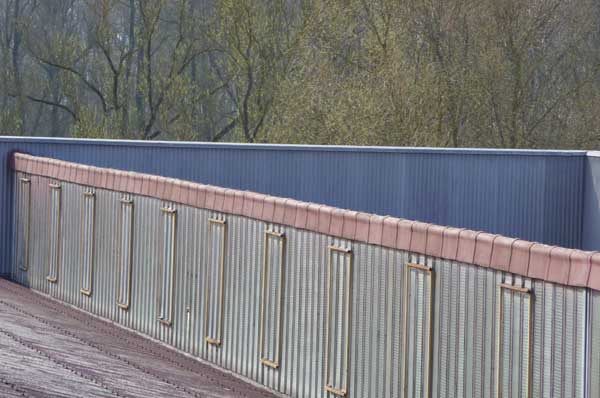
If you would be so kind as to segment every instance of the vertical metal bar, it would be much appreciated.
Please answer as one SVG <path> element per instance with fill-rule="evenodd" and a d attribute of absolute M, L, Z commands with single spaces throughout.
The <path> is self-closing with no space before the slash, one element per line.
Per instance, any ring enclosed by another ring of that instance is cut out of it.
<path fill-rule="evenodd" d="M 403 363 L 402 367 L 403 377 L 403 384 L 402 391 L 405 398 L 408 390 L 407 370 L 408 366 L 407 364 L 408 358 L 407 352 L 408 348 L 408 318 L 409 300 L 410 296 L 409 291 L 409 279 L 411 270 L 424 273 L 428 276 L 430 281 L 429 298 L 427 319 L 428 341 L 427 353 L 425 357 L 426 367 L 426 379 L 424 389 L 427 398 L 429 398 L 431 390 L 430 382 L 432 345 L 432 320 L 434 280 L 432 266 L 412 263 L 407 263 L 405 269 L 404 311 L 403 334 Z"/>
<path fill-rule="evenodd" d="M 84 272 L 81 273 L 80 284 L 80 292 L 84 295 L 89 297 L 92 293 L 93 273 L 94 243 L 95 206 L 95 194 L 90 191 L 85 191 L 83 194 L 81 242 L 81 253 L 82 265 Z M 84 276 L 87 277 L 87 281 L 84 281 Z"/>
<path fill-rule="evenodd" d="M 160 257 L 157 288 L 159 292 L 157 296 L 158 300 L 158 319 L 160 323 L 166 326 L 172 326 L 174 282 L 176 227 L 176 209 L 168 207 L 162 207 L 161 211 L 163 215 L 163 226 L 166 228 L 163 232 L 163 251 Z M 167 246 L 167 232 L 170 232 L 170 238 L 169 246 Z M 166 292 L 168 295 L 168 301 L 165 303 Z M 169 258 L 165 259 L 166 253 L 169 253 Z M 165 260 L 170 264 L 163 264 Z M 169 308 L 164 308 L 167 303 Z M 165 274 L 165 268 L 168 273 Z M 167 265 L 170 269 L 166 269 Z"/>
<path fill-rule="evenodd" d="M 498 301 L 499 305 L 499 314 L 497 342 L 496 375 L 496 395 L 498 398 L 502 397 L 502 351 L 503 341 L 502 337 L 503 333 L 504 311 L 503 306 L 503 294 L 505 290 L 513 294 L 519 294 L 522 296 L 528 296 L 528 322 L 529 328 L 528 332 L 529 338 L 527 350 L 527 364 L 528 368 L 527 373 L 529 376 L 525 390 L 528 398 L 531 398 L 531 381 L 530 383 L 532 369 L 531 356 L 531 350 L 532 340 L 531 342 L 532 325 L 531 312 L 533 296 L 529 288 L 516 286 L 505 283 L 501 283 L 498 287 L 499 297 Z"/>
<path fill-rule="evenodd" d="M 210 232 L 210 228 L 220 228 L 222 232 L 221 239 L 220 258 L 218 262 L 220 267 L 219 273 L 220 277 L 219 285 L 220 289 L 218 307 L 215 308 L 215 313 L 218 317 L 217 322 L 217 331 L 216 336 L 211 336 L 209 328 L 210 324 L 210 313 L 209 315 L 211 301 L 210 298 L 210 278 L 213 264 L 212 260 L 213 250 L 213 244 L 210 245 L 210 258 L 211 260 L 207 271 L 206 288 L 205 341 L 209 344 L 219 346 L 222 344 L 222 328 L 224 305 L 224 277 L 225 265 L 226 243 L 226 237 L 227 225 L 225 220 L 210 218 L 209 220 L 209 234 Z M 210 234 L 211 240 L 215 235 Z"/>
<path fill-rule="evenodd" d="M 283 276 L 284 262 L 284 254 L 285 236 L 281 233 L 266 230 L 264 234 L 265 240 L 264 246 L 263 269 L 262 297 L 260 309 L 260 321 L 259 348 L 260 362 L 264 365 L 276 369 L 280 366 L 282 329 L 283 287 L 284 280 Z M 270 262 L 270 244 L 271 240 L 277 242 L 279 249 L 279 285 L 277 299 L 279 303 L 278 313 L 275 319 L 268 323 L 277 325 L 274 357 L 268 358 L 264 350 L 265 341 L 266 317 L 265 312 L 268 298 L 268 283 L 272 274 L 272 263 L 270 268 Z"/>
<path fill-rule="evenodd" d="M 49 249 L 53 254 L 48 256 L 48 274 L 45 278 L 52 283 L 56 283 L 58 279 L 58 266 L 60 243 L 61 194 L 60 196 L 61 188 L 60 184 L 50 183 L 49 186 L 50 190 L 49 217 Z"/>
<path fill-rule="evenodd" d="M 26 220 L 21 219 L 21 214 L 19 214 L 19 224 L 26 223 L 23 225 L 24 233 L 24 262 L 20 265 L 20 269 L 25 272 L 27 272 L 29 268 L 29 258 L 30 236 L 31 201 L 31 180 L 26 177 L 20 177 L 20 187 L 21 195 L 20 199 L 21 203 L 19 203 L 19 209 L 22 209 L 23 204 L 25 206 L 24 211 L 25 215 L 22 217 Z M 23 197 L 26 190 L 27 196 L 24 204 L 23 202 Z M 17 240 L 17 245 L 19 245 L 20 237 Z"/>
<path fill-rule="evenodd" d="M 119 240 L 117 257 L 119 262 L 119 271 L 117 274 L 117 296 L 116 300 L 117 306 L 123 310 L 128 310 L 130 305 L 131 297 L 132 275 L 133 232 L 133 200 L 125 198 L 121 198 L 120 217 L 121 224 L 119 230 Z M 125 227 L 127 230 L 127 246 L 123 248 L 123 234 Z M 122 281 L 123 276 L 127 276 L 127 284 L 123 286 L 126 290 L 125 294 L 121 291 L 123 282 Z M 127 251 L 125 259 L 125 263 L 123 263 L 123 250 Z M 127 267 L 124 272 L 123 267 Z M 127 213 L 127 219 L 124 218 Z"/>
<path fill-rule="evenodd" d="M 349 355 L 350 351 L 351 303 L 352 273 L 352 250 L 331 245 L 328 247 L 329 253 L 329 265 L 327 319 L 327 329 L 325 365 L 326 370 L 325 391 L 341 396 L 346 396 L 348 392 L 349 378 Z M 346 315 L 345 347 L 339 347 L 340 350 L 344 350 L 346 354 L 345 363 L 340 371 L 340 377 L 343 381 L 345 375 L 345 382 L 343 386 L 334 386 L 330 379 L 330 353 L 332 344 L 330 340 L 332 327 L 331 323 L 332 315 L 332 291 L 334 267 L 333 254 L 336 253 L 348 262 L 346 287 L 347 291 L 345 295 Z"/>

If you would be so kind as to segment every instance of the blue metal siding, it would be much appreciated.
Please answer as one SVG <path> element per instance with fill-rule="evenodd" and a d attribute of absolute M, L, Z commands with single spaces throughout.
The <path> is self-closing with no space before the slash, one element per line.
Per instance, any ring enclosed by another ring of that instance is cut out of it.
<path fill-rule="evenodd" d="M 523 151 L 405 148 L 294 146 L 119 141 L 2 137 L 0 141 L 0 157 L 6 165 L 11 151 L 19 151 L 87 164 L 156 174 L 227 187 L 254 191 L 373 213 L 480 230 L 551 244 L 579 248 L 581 244 L 583 206 L 582 195 L 586 157 L 584 151 Z M 1 201 L 0 207 L 3 220 L 10 220 L 12 187 L 8 169 L 4 166 L 0 172 Z M 0 274 L 9 262 L 11 223 L 3 221 L 0 227 L 2 258 Z"/>

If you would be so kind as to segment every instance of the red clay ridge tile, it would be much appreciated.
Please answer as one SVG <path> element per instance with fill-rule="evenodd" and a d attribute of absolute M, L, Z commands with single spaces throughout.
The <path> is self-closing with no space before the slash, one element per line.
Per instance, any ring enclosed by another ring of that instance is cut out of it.
<path fill-rule="evenodd" d="M 72 183 L 76 183 L 77 179 L 77 168 L 72 165 L 69 165 L 65 167 L 69 168 L 68 169 L 68 181 Z"/>
<path fill-rule="evenodd" d="M 133 193 L 137 194 L 141 194 L 143 191 L 142 192 L 143 179 L 143 175 L 139 173 L 134 172 L 132 177 L 134 181 L 134 186 Z"/>
<path fill-rule="evenodd" d="M 383 232 L 384 217 L 375 215 L 371 215 L 369 223 L 369 228 L 368 243 L 370 244 L 381 245 L 382 240 Z"/>
<path fill-rule="evenodd" d="M 64 181 L 66 180 L 68 167 L 61 161 L 59 164 L 58 180 L 59 179 Z M 104 171 L 104 169 L 100 169 L 103 171 Z"/>
<path fill-rule="evenodd" d="M 412 229 L 414 222 L 409 220 L 401 219 L 398 222 L 398 227 L 396 245 L 396 249 L 407 251 L 410 250 L 411 243 L 412 237 Z"/>
<path fill-rule="evenodd" d="M 443 242 L 445 227 L 434 225 L 429 225 L 426 236 L 427 236 L 425 252 L 426 255 L 434 257 L 441 257 L 443 249 Z"/>
<path fill-rule="evenodd" d="M 199 184 L 194 186 L 193 201 L 193 203 L 196 207 L 201 208 L 205 208 L 206 206 L 207 187 L 205 185 Z"/>
<path fill-rule="evenodd" d="M 297 203 L 295 220 L 294 223 L 294 227 L 297 228 L 306 229 L 307 222 L 308 216 L 308 203 L 300 202 L 298 203 Z"/>
<path fill-rule="evenodd" d="M 206 186 L 206 193 L 205 208 L 209 210 L 214 210 L 215 208 L 216 193 L 214 187 L 210 186 Z"/>
<path fill-rule="evenodd" d="M 568 283 L 571 265 L 570 261 L 573 250 L 559 247 L 554 247 L 550 253 L 550 263 L 548 269 L 548 274 L 546 278 L 548 281 L 561 284 L 566 284 Z"/>
<path fill-rule="evenodd" d="M 520 240 L 513 241 L 509 267 L 509 271 L 516 274 L 523 275 L 527 275 L 530 261 L 530 250 L 534 243 L 526 241 Z"/>
<path fill-rule="evenodd" d="M 127 182 L 126 187 L 126 191 L 129 193 L 135 193 L 135 186 L 136 184 L 134 178 L 134 173 L 132 172 L 127 172 L 126 174 Z"/>
<path fill-rule="evenodd" d="M 233 204 L 232 213 L 238 215 L 243 215 L 244 201 L 244 196 L 245 198 L 244 192 L 240 191 L 235 191 Z"/>
<path fill-rule="evenodd" d="M 459 234 L 458 250 L 457 252 L 456 261 L 464 263 L 473 264 L 474 257 L 475 253 L 476 243 L 476 239 L 479 232 L 468 230 L 461 230 Z"/>
<path fill-rule="evenodd" d="M 41 159 L 41 174 L 45 176 L 48 176 L 49 167 L 49 163 L 47 159 L 43 159 L 42 161 Z"/>
<path fill-rule="evenodd" d="M 57 179 L 58 177 L 59 171 L 59 167 L 56 161 L 51 161 L 50 163 L 49 170 L 49 174 L 51 178 Z"/>
<path fill-rule="evenodd" d="M 252 193 L 246 190 L 243 194 L 244 196 L 242 214 L 246 217 L 252 217 L 253 208 L 253 204 Z"/>
<path fill-rule="evenodd" d="M 448 227 L 444 231 L 443 241 L 442 248 L 442 253 L 441 257 L 447 259 L 452 260 L 456 260 L 457 256 L 459 241 L 459 234 L 464 229 Z"/>
<path fill-rule="evenodd" d="M 592 289 L 599 290 L 600 292 L 600 253 L 593 253 L 591 261 L 591 266 L 589 278 L 587 284 L 588 287 Z"/>
<path fill-rule="evenodd" d="M 504 271 L 508 271 L 510 267 L 510 264 L 512 252 L 512 247 L 516 239 L 504 237 L 505 236 L 498 236 L 493 240 L 492 254 L 490 264 L 492 268 Z"/>
<path fill-rule="evenodd" d="M 386 247 L 391 248 L 396 248 L 396 242 L 398 230 L 398 222 L 401 221 L 397 218 L 391 217 L 386 217 L 383 221 L 383 227 L 381 244 Z"/>
<path fill-rule="evenodd" d="M 429 224 L 421 222 L 414 222 L 412 228 L 412 234 L 410 246 L 410 251 L 416 253 L 425 254 L 425 252 L 427 241 L 427 231 Z"/>
<path fill-rule="evenodd" d="M 592 253 L 578 250 L 574 250 L 571 255 L 571 264 L 569 277 L 568 284 L 572 286 L 586 287 L 589 277 L 591 269 L 591 263 Z"/>
<path fill-rule="evenodd" d="M 223 194 L 224 194 L 223 208 L 223 212 L 230 213 L 232 212 L 235 198 L 235 191 L 231 189 L 225 189 Z"/>
<path fill-rule="evenodd" d="M 290 226 L 294 226 L 295 225 L 296 215 L 297 208 L 300 202 L 291 199 L 287 199 L 285 202 L 284 211 L 284 218 L 283 223 L 284 223 Z"/>
<path fill-rule="evenodd" d="M 319 214 L 318 225 L 317 232 L 324 234 L 329 234 L 330 229 L 331 219 L 333 208 L 328 206 L 321 206 L 319 209 Z"/>
<path fill-rule="evenodd" d="M 252 207 L 252 218 L 259 220 L 260 220 L 262 215 L 264 204 L 264 196 L 260 194 L 256 193 L 254 193 L 249 197 L 251 197 L 253 206 Z"/>
<path fill-rule="evenodd" d="M 369 234 L 370 215 L 366 213 L 358 212 L 356 218 L 356 225 L 355 240 L 362 242 L 368 242 Z"/>
<path fill-rule="evenodd" d="M 119 172 L 120 177 L 119 182 L 120 182 L 119 191 L 124 192 L 128 192 L 129 190 L 129 178 L 128 173 L 124 172 L 120 171 L 122 172 Z"/>
<path fill-rule="evenodd" d="M 149 196 L 156 197 L 158 197 L 158 191 L 159 187 L 158 186 L 158 178 L 155 176 L 150 176 L 149 183 L 149 189 L 148 187 Z"/>
<path fill-rule="evenodd" d="M 340 209 L 333 209 L 331 216 L 331 221 L 329 231 L 329 235 L 337 237 L 342 237 L 343 228 L 344 222 L 344 211 Z"/>
<path fill-rule="evenodd" d="M 97 188 L 101 188 L 102 186 L 102 177 L 103 179 L 102 171 L 101 169 L 94 167 L 92 170 L 92 186 L 96 187 Z"/>
<path fill-rule="evenodd" d="M 343 210 L 343 224 L 341 237 L 350 240 L 354 240 L 356 235 L 357 222 L 357 218 L 358 212 L 347 210 Z"/>
<path fill-rule="evenodd" d="M 225 197 L 225 191 L 223 188 L 215 187 L 215 201 L 213 210 L 220 212 L 224 211 L 223 210 L 224 203 Z"/>
<path fill-rule="evenodd" d="M 547 276 L 550 260 L 550 253 L 553 247 L 551 246 L 536 243 L 531 247 L 530 252 L 530 256 L 528 272 L 527 276 L 531 278 L 545 280 Z"/>
<path fill-rule="evenodd" d="M 169 182 L 171 189 L 170 193 L 169 198 L 168 200 L 172 202 L 179 203 L 181 202 L 182 182 L 177 180 Z"/>
<path fill-rule="evenodd" d="M 285 211 L 286 203 L 287 199 L 281 198 L 275 198 L 275 209 L 273 218 L 273 222 L 279 224 L 283 224 L 284 220 Z"/>
<path fill-rule="evenodd" d="M 262 213 L 260 219 L 266 222 L 272 222 L 274 218 L 275 206 L 275 200 L 274 198 L 270 196 L 266 196 L 263 200 L 263 208 Z"/>
<path fill-rule="evenodd" d="M 474 264 L 481 265 L 479 266 L 489 267 L 491 259 L 494 240 L 499 236 L 495 235 L 486 233 L 481 233 L 477 235 L 474 259 Z"/>
<path fill-rule="evenodd" d="M 308 205 L 307 214 L 307 218 L 306 229 L 308 230 L 317 232 L 318 231 L 319 221 L 319 208 L 323 205 L 319 205 L 311 203 Z"/>

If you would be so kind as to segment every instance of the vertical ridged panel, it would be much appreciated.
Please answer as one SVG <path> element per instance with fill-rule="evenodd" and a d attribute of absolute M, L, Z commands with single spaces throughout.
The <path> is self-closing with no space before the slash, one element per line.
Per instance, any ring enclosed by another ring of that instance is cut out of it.
<path fill-rule="evenodd" d="M 262 283 L 260 321 L 260 361 L 266 366 L 276 369 L 279 367 L 281 354 L 281 323 L 283 318 L 282 311 L 284 285 L 285 235 L 271 230 L 265 231 L 265 243 L 262 274 L 261 277 Z"/>
<path fill-rule="evenodd" d="M 176 227 L 176 210 L 170 207 L 161 207 L 162 235 L 160 266 L 158 273 L 158 294 L 157 298 L 158 306 L 158 320 L 167 325 L 171 325 L 173 321 L 173 297 L 175 289 L 174 282 L 175 267 Z"/>
<path fill-rule="evenodd" d="M 93 278 L 94 258 L 95 252 L 94 248 L 95 238 L 94 232 L 95 226 L 95 194 L 90 190 L 86 190 L 83 194 L 82 229 L 81 240 L 82 249 L 81 254 L 81 269 L 80 292 L 88 296 L 92 295 Z"/>
<path fill-rule="evenodd" d="M 133 237 L 133 224 L 134 208 L 133 201 L 125 197 L 121 198 L 119 220 L 118 267 L 117 294 L 117 304 L 120 308 L 125 310 L 129 308 L 130 303 L 131 291 L 132 261 Z"/>

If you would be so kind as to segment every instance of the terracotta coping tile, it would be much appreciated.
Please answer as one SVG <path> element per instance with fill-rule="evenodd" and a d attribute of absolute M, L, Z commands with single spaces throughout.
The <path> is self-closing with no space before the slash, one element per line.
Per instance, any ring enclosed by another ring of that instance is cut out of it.
<path fill-rule="evenodd" d="M 297 201 L 292 199 L 286 199 L 284 209 L 284 218 L 283 223 L 290 226 L 294 226 L 296 218 L 297 208 L 300 202 Z"/>
<path fill-rule="evenodd" d="M 319 209 L 318 223 L 317 232 L 324 234 L 328 234 L 330 229 L 332 213 L 334 209 L 329 206 L 321 206 Z"/>
<path fill-rule="evenodd" d="M 331 219 L 330 228 L 328 233 L 333 236 L 342 237 L 343 233 L 344 219 L 344 211 L 340 209 L 334 209 L 331 215 Z"/>
<path fill-rule="evenodd" d="M 128 172 L 127 175 L 126 192 L 131 193 L 135 193 L 135 189 L 136 183 L 134 177 L 134 173 L 130 172 Z"/>
<path fill-rule="evenodd" d="M 318 205 L 313 203 L 308 204 L 307 212 L 307 216 L 306 229 L 313 231 L 317 231 L 319 224 L 319 210 L 322 205 Z"/>
<path fill-rule="evenodd" d="M 444 233 L 442 249 L 442 257 L 451 260 L 456 260 L 457 256 L 458 249 L 459 243 L 459 234 L 464 229 L 456 228 L 449 227 L 444 229 Z"/>
<path fill-rule="evenodd" d="M 273 218 L 273 222 L 278 224 L 282 224 L 284 223 L 284 219 L 286 203 L 287 199 L 275 197 L 275 209 Z"/>
<path fill-rule="evenodd" d="M 571 263 L 568 284 L 574 286 L 586 287 L 589 279 L 591 268 L 591 261 L 593 253 L 591 252 L 587 252 L 574 250 L 571 255 Z"/>
<path fill-rule="evenodd" d="M 223 207 L 223 212 L 230 213 L 232 213 L 234 201 L 235 199 L 235 191 L 231 189 L 225 189 L 224 192 L 224 199 L 222 209 Z"/>
<path fill-rule="evenodd" d="M 366 213 L 358 212 L 356 216 L 356 225 L 355 240 L 362 242 L 368 242 L 369 233 L 370 215 Z"/>
<path fill-rule="evenodd" d="M 383 221 L 383 226 L 381 244 L 386 247 L 391 248 L 395 248 L 396 246 L 398 230 L 398 224 L 400 219 L 392 217 L 386 217 Z"/>
<path fill-rule="evenodd" d="M 477 235 L 474 259 L 474 264 L 486 267 L 489 267 L 492 255 L 492 252 L 494 241 L 497 237 L 497 235 L 490 234 L 486 233 L 481 233 Z"/>
<path fill-rule="evenodd" d="M 199 184 L 194 187 L 195 194 L 193 200 L 193 202 L 197 208 L 206 208 L 207 187 L 204 185 Z"/>
<path fill-rule="evenodd" d="M 476 244 L 476 240 L 477 236 L 480 232 L 473 231 L 469 230 L 461 230 L 459 234 L 458 250 L 457 252 L 456 261 L 460 262 L 465 263 L 473 264 L 475 252 Z"/>
<path fill-rule="evenodd" d="M 182 203 L 182 195 L 184 187 L 183 186 L 183 182 L 181 181 L 174 181 L 172 185 L 173 188 L 171 192 L 171 197 L 170 201 L 173 202 L 178 203 Z"/>
<path fill-rule="evenodd" d="M 256 219 L 261 219 L 264 205 L 263 195 L 257 193 L 253 193 L 250 197 L 252 200 L 252 217 Z"/>
<path fill-rule="evenodd" d="M 427 242 L 427 230 L 430 224 L 421 222 L 414 222 L 412 228 L 412 234 L 410 246 L 410 251 L 417 253 L 425 253 L 426 246 Z"/>
<path fill-rule="evenodd" d="M 237 215 L 242 215 L 243 213 L 244 205 L 244 201 L 245 197 L 244 192 L 240 191 L 234 191 L 234 200 L 233 205 L 232 212 Z"/>
<path fill-rule="evenodd" d="M 275 206 L 275 201 L 274 197 L 268 196 L 262 198 L 263 204 L 263 208 L 262 213 L 260 219 L 266 222 L 272 222 L 274 218 Z"/>
<path fill-rule="evenodd" d="M 369 233 L 367 243 L 372 244 L 381 245 L 382 241 L 384 221 L 385 217 L 375 215 L 371 215 L 369 223 Z"/>
<path fill-rule="evenodd" d="M 246 216 L 247 217 L 252 217 L 253 207 L 253 201 L 251 196 L 251 192 L 245 191 L 243 194 L 244 198 L 243 202 L 242 215 Z"/>
<path fill-rule="evenodd" d="M 548 273 L 545 279 L 551 282 L 562 284 L 566 284 L 568 283 L 571 265 L 571 256 L 574 249 L 567 249 L 559 247 L 554 247 L 550 253 L 550 263 L 548 269 Z"/>
<path fill-rule="evenodd" d="M 357 224 L 357 220 L 358 212 L 352 211 L 344 210 L 342 215 L 343 219 L 343 224 L 341 237 L 350 240 L 354 240 L 356 235 Z"/>
<path fill-rule="evenodd" d="M 214 188 L 210 186 L 206 186 L 205 207 L 206 209 L 210 210 L 214 210 L 215 208 L 216 193 Z"/>
<path fill-rule="evenodd" d="M 530 260 L 530 250 L 534 243 L 526 241 L 520 240 L 515 240 L 512 245 L 512 249 L 509 267 L 509 272 L 521 275 L 528 275 L 528 271 Z"/>
<path fill-rule="evenodd" d="M 547 276 L 550 260 L 550 253 L 553 247 L 551 246 L 536 243 L 531 247 L 530 252 L 530 256 L 528 272 L 528 277 L 545 280 Z"/>
<path fill-rule="evenodd" d="M 600 253 L 595 253 L 592 255 L 590 272 L 587 284 L 588 287 L 595 290 L 600 291 Z"/>
<path fill-rule="evenodd" d="M 224 203 L 225 197 L 225 190 L 221 188 L 215 188 L 214 190 L 215 194 L 215 198 L 213 210 L 220 212 L 224 211 L 223 210 Z"/>
<path fill-rule="evenodd" d="M 396 244 L 396 249 L 407 251 L 410 250 L 411 243 L 412 237 L 412 230 L 414 222 L 409 220 L 400 219 L 398 223 L 397 239 Z"/>
<path fill-rule="evenodd" d="M 517 240 L 513 238 L 509 238 L 502 236 L 497 236 L 493 242 L 492 252 L 490 264 L 491 267 L 497 269 L 504 271 L 509 271 L 512 253 L 513 244 Z"/>
<path fill-rule="evenodd" d="M 444 227 L 430 224 L 427 231 L 426 236 L 426 243 L 425 254 L 430 256 L 437 257 L 441 257 L 443 251 L 443 247 L 444 233 L 446 228 Z"/>
<path fill-rule="evenodd" d="M 302 229 L 306 229 L 307 222 L 308 216 L 308 203 L 298 202 L 300 203 L 297 203 L 295 220 L 294 225 L 294 227 Z"/>

